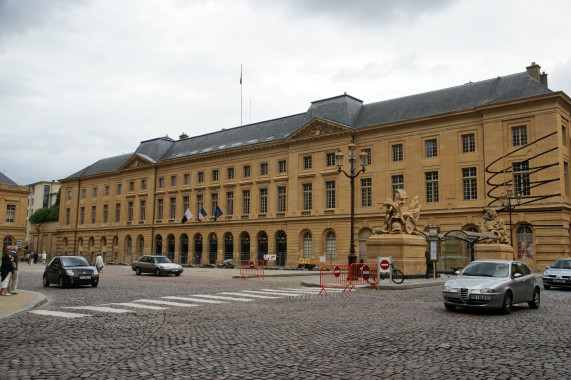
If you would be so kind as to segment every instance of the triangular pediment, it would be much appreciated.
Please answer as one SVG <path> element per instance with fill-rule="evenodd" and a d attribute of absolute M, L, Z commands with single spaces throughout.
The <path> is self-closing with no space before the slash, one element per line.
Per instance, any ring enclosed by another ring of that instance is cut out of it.
<path fill-rule="evenodd" d="M 153 165 L 153 162 L 144 158 L 137 154 L 135 154 L 124 164 L 120 167 L 120 170 L 127 170 L 138 169 L 146 167 Z"/>
<path fill-rule="evenodd" d="M 317 118 L 314 118 L 308 122 L 303 125 L 289 136 L 286 140 L 299 140 L 312 139 L 341 134 L 344 134 L 353 130 L 348 127 Z"/>

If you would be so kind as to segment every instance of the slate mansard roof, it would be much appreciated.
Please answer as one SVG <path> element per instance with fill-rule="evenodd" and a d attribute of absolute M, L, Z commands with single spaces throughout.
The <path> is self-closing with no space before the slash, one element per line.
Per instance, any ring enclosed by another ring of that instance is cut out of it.
<path fill-rule="evenodd" d="M 16 185 L 16 183 L 4 174 L 0 172 L 0 184 L 3 184 Z"/>
<path fill-rule="evenodd" d="M 134 153 L 102 159 L 72 175 L 68 179 L 93 175 L 116 171 L 135 155 L 153 163 L 228 149 L 250 146 L 267 142 L 283 140 L 311 120 L 317 118 L 339 124 L 356 130 L 372 126 L 387 124 L 440 115 L 511 101 L 554 93 L 524 72 L 487 80 L 409 96 L 367 104 L 358 99 L 346 94 L 322 100 L 312 102 L 310 108 L 304 113 L 247 125 L 175 141 L 168 137 L 164 137 L 141 142 Z"/>

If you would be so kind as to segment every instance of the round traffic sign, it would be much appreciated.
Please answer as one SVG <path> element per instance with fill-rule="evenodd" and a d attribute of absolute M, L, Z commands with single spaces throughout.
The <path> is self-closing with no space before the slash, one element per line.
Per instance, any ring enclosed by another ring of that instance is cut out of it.
<path fill-rule="evenodd" d="M 383 270 L 387 270 L 389 267 L 389 261 L 385 259 L 380 262 L 380 268 Z"/>
<path fill-rule="evenodd" d="M 368 265 L 363 265 L 362 270 L 362 276 L 364 280 L 368 280 L 370 276 L 370 269 Z"/>
<path fill-rule="evenodd" d="M 341 273 L 341 271 L 339 267 L 340 266 L 335 266 L 334 271 L 334 273 L 335 277 L 339 277 Z"/>
<path fill-rule="evenodd" d="M 253 261 L 252 260 L 249 264 L 250 269 L 254 269 L 255 265 Z"/>

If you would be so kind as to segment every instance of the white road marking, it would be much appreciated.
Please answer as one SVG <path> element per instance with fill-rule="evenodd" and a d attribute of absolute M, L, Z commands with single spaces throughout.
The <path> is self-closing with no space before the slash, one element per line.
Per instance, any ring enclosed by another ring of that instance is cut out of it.
<path fill-rule="evenodd" d="M 92 315 L 86 314 L 75 313 L 65 312 L 56 311 L 44 310 L 32 310 L 28 312 L 31 313 L 40 315 L 57 317 L 72 318 L 88 317 Z"/>
<path fill-rule="evenodd" d="M 202 303 L 211 303 L 215 304 L 222 303 L 226 303 L 225 301 L 221 301 L 204 299 L 190 297 L 174 296 L 164 296 L 166 297 L 161 297 L 163 298 L 176 300 L 187 301 Z"/>
<path fill-rule="evenodd" d="M 73 306 L 69 307 L 64 307 L 62 308 L 70 309 L 74 309 L 87 310 L 103 312 L 116 313 L 127 313 L 134 312 L 131 310 L 114 308 L 110 307 L 100 306 Z"/>
<path fill-rule="evenodd" d="M 113 304 L 130 307 L 137 308 L 155 310 L 167 310 L 168 308 L 157 306 L 146 305 L 134 303 L 132 302 L 126 302 L 122 303 L 113 303 Z"/>
<path fill-rule="evenodd" d="M 257 298 L 270 299 L 279 299 L 283 297 L 277 296 L 267 296 L 252 294 L 228 292 L 222 292 L 217 294 L 231 295 L 242 296 Z"/>
<path fill-rule="evenodd" d="M 304 294 L 295 293 L 291 293 L 275 291 L 256 291 L 244 290 L 243 292 L 247 293 L 260 294 L 278 295 L 283 296 L 300 296 Z"/>
<path fill-rule="evenodd" d="M 139 299 L 132 302 L 140 302 L 147 303 L 164 305 L 171 306 L 187 307 L 200 306 L 198 305 L 185 303 L 173 302 L 161 300 L 159 300 Z"/>
<path fill-rule="evenodd" d="M 220 299 L 234 301 L 249 302 L 253 300 L 251 299 L 242 298 L 236 297 L 230 297 L 211 295 L 199 295 L 197 294 L 192 296 L 199 297 L 209 298 L 216 299 Z"/>

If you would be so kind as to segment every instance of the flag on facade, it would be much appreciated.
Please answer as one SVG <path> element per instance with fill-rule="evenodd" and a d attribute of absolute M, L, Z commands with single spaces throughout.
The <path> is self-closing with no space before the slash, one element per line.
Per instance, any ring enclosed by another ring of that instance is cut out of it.
<path fill-rule="evenodd" d="M 189 209 L 187 208 L 182 219 L 182 223 L 184 223 L 189 220 L 193 217 L 193 215 Z"/>
<path fill-rule="evenodd" d="M 214 217 L 215 222 L 219 216 L 223 215 L 223 214 L 222 210 L 218 207 L 220 206 L 216 206 Z"/>
<path fill-rule="evenodd" d="M 240 81 L 240 85 L 242 85 L 242 71 L 241 69 Z"/>
<path fill-rule="evenodd" d="M 205 208 L 201 208 L 201 209 L 198 215 L 198 221 L 201 222 L 203 218 L 207 216 L 208 215 L 204 209 Z"/>

